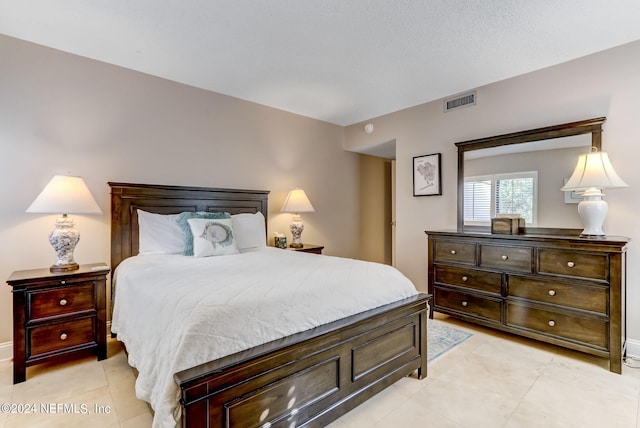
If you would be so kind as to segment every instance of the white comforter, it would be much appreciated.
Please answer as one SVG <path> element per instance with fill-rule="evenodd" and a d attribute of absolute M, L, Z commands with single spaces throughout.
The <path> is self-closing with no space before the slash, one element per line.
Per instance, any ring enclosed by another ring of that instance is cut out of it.
<path fill-rule="evenodd" d="M 266 247 L 234 255 L 199 258 L 172 255 L 148 255 L 132 257 L 122 262 L 115 273 L 115 297 L 112 330 L 127 347 L 129 363 L 139 371 L 136 386 L 136 396 L 150 403 L 155 412 L 153 427 L 175 427 L 180 418 L 179 389 L 172 375 L 181 370 L 360 312 L 417 294 L 414 285 L 396 269 L 385 265 L 342 258 L 308 254 Z"/>

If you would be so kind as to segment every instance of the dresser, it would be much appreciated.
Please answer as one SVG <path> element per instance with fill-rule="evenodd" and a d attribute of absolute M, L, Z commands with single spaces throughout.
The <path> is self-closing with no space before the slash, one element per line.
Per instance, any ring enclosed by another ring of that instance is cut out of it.
<path fill-rule="evenodd" d="M 432 316 L 435 311 L 455 316 L 470 322 L 607 358 L 611 372 L 620 373 L 626 342 L 625 320 L 626 254 L 629 239 L 622 237 L 607 237 L 603 239 L 591 239 L 553 234 L 545 235 L 500 235 L 476 232 L 426 231 L 428 238 L 428 292 L 433 295 Z"/>
<path fill-rule="evenodd" d="M 13 384 L 26 381 L 26 367 L 53 360 L 64 361 L 74 357 L 86 354 L 96 354 L 99 360 L 105 359 L 107 355 L 106 342 L 106 277 L 110 270 L 106 264 L 87 264 L 74 271 L 54 273 L 46 269 L 15 271 L 6 282 L 12 287 L 13 301 L 13 328 L 14 365 Z"/>

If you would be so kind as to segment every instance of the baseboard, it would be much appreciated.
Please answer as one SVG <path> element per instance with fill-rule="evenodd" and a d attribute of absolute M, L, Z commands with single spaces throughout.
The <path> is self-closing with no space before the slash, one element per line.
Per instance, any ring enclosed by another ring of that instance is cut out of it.
<path fill-rule="evenodd" d="M 12 340 L 8 342 L 0 343 L 0 361 L 8 360 L 12 358 L 13 356 L 13 345 Z"/>
<path fill-rule="evenodd" d="M 640 359 L 640 340 L 631 339 L 627 339 L 626 353 L 627 355 L 628 356 L 636 359 Z"/>

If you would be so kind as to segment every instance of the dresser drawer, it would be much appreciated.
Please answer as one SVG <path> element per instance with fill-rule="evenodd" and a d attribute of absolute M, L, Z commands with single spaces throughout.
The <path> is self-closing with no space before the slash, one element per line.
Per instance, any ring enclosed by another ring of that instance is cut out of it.
<path fill-rule="evenodd" d="M 451 262 L 475 265 L 476 255 L 476 245 L 472 243 L 464 243 L 452 241 L 443 241 L 437 240 L 434 245 L 434 262 Z"/>
<path fill-rule="evenodd" d="M 28 321 L 33 321 L 46 318 L 63 315 L 95 309 L 94 283 L 90 282 L 81 285 L 52 289 L 41 291 L 28 292 Z"/>
<path fill-rule="evenodd" d="M 569 251 L 550 249 L 539 249 L 539 265 L 538 272 L 545 273 L 581 277 L 592 279 L 603 280 L 607 280 L 607 268 L 608 264 L 607 255 L 603 254 L 593 254 L 576 251 Z"/>
<path fill-rule="evenodd" d="M 609 291 L 607 287 L 599 286 L 595 285 L 591 286 L 577 283 L 565 283 L 543 279 L 537 279 L 510 275 L 508 278 L 508 295 L 529 300 L 552 304 L 599 313 L 607 315 L 609 301 L 608 297 Z"/>
<path fill-rule="evenodd" d="M 501 294 L 501 273 L 489 272 L 466 268 L 439 265 L 435 267 L 435 282 L 480 290 L 488 292 Z"/>
<path fill-rule="evenodd" d="M 94 317 L 89 317 L 76 320 L 60 323 L 45 325 L 29 329 L 29 352 L 27 357 L 29 358 L 50 352 L 85 344 L 89 344 L 96 343 L 94 324 Z"/>
<path fill-rule="evenodd" d="M 506 317 L 507 325 L 512 326 L 519 327 L 554 336 L 564 339 L 567 339 L 603 349 L 608 349 L 608 321 L 602 320 L 592 319 L 569 315 L 549 310 L 533 308 L 511 302 L 507 304 L 507 313 Z"/>
<path fill-rule="evenodd" d="M 472 315 L 497 322 L 501 322 L 501 300 L 488 297 L 481 297 L 474 295 L 443 288 L 435 286 L 434 289 L 434 305 L 437 310 L 448 309 L 460 313 Z"/>
<path fill-rule="evenodd" d="M 480 266 L 511 271 L 519 271 L 532 272 L 532 259 L 533 249 L 529 247 L 501 246 L 487 245 L 481 245 L 480 256 Z"/>

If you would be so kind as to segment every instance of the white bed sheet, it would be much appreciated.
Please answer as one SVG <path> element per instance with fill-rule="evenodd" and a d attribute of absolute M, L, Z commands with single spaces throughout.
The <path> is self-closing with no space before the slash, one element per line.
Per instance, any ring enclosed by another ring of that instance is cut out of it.
<path fill-rule="evenodd" d="M 129 364 L 140 371 L 136 382 L 136 396 L 150 403 L 155 413 L 153 427 L 174 427 L 180 419 L 179 390 L 172 375 L 181 370 L 274 340 L 417 294 L 414 285 L 397 270 L 386 265 L 343 258 L 316 255 L 265 247 L 234 255 L 198 258 L 175 255 L 147 255 L 132 257 L 123 261 L 114 275 L 115 295 L 112 330 L 127 347 Z"/>

